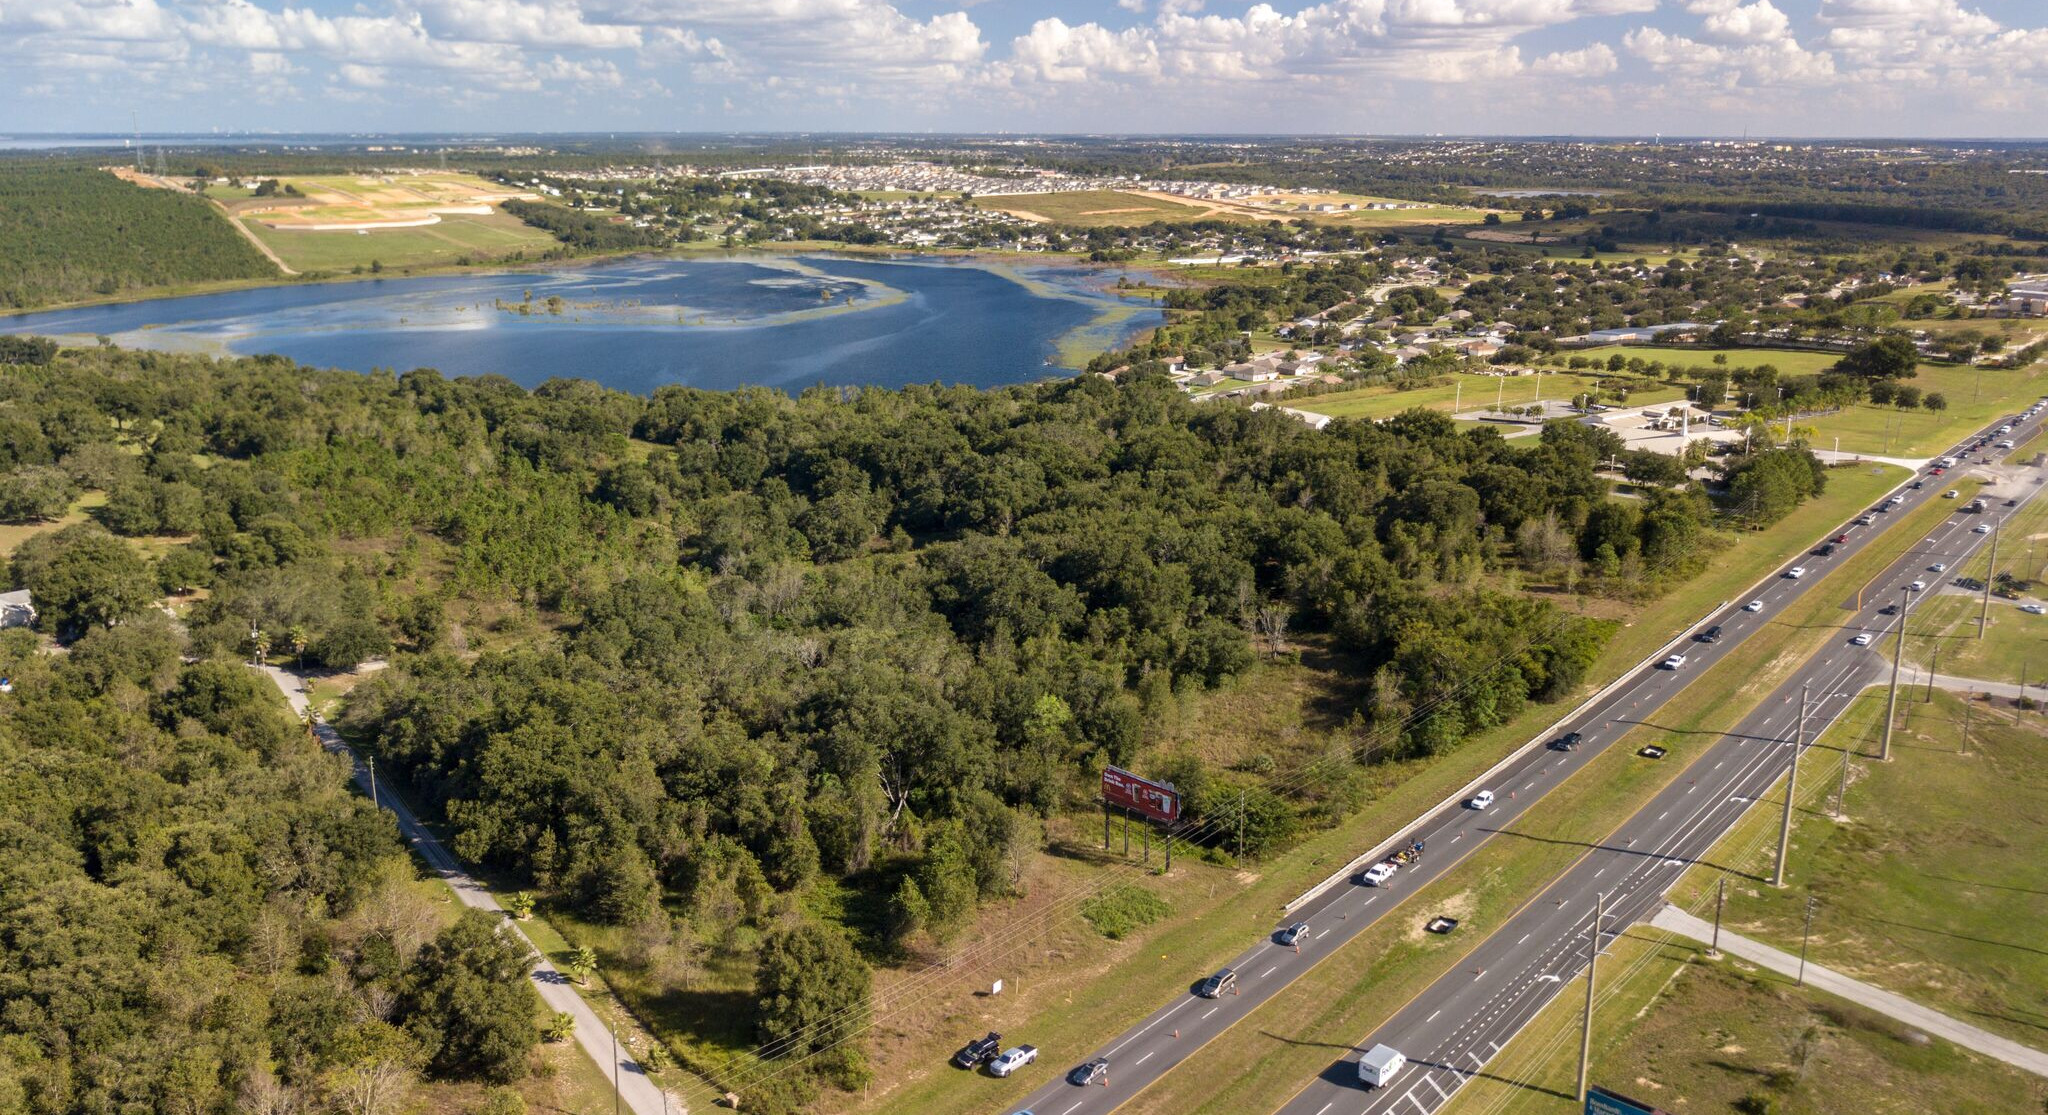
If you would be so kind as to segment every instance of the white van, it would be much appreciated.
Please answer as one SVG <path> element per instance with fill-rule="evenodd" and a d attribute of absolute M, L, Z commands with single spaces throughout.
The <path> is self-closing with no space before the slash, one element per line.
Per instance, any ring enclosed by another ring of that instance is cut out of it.
<path fill-rule="evenodd" d="M 1404 1054 L 1389 1046 L 1381 1044 L 1374 1046 L 1360 1057 L 1358 1064 L 1360 1079 L 1368 1087 L 1379 1087 L 1387 1085 L 1407 1062 Z"/>

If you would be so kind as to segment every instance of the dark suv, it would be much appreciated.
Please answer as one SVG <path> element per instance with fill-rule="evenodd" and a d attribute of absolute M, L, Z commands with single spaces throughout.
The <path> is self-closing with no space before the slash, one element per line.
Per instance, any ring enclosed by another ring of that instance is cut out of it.
<path fill-rule="evenodd" d="M 1715 625 L 1701 632 L 1696 636 L 1696 640 L 1702 643 L 1717 643 L 1722 636 L 1723 630 L 1720 625 Z"/>
<path fill-rule="evenodd" d="M 1574 731 L 1566 734 L 1553 741 L 1551 745 L 1552 749 L 1560 751 L 1571 751 L 1577 749 L 1583 741 L 1582 733 Z"/>
<path fill-rule="evenodd" d="M 971 1041 L 957 1052 L 951 1062 L 959 1068 L 972 1069 L 988 1061 L 998 1053 L 1001 1043 L 1001 1037 L 999 1033 L 991 1031 L 981 1038 Z"/>

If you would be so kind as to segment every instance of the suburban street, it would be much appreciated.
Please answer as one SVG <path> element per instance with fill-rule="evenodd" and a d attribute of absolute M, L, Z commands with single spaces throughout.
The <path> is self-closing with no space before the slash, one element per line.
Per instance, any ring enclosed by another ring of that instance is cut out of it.
<path fill-rule="evenodd" d="M 1938 560 L 1954 567 L 1989 538 L 1971 530 L 2015 510 L 1998 506 L 2008 497 L 2024 502 L 2037 493 L 2038 472 L 1985 490 L 1993 505 L 1986 514 L 1953 514 L 1867 586 L 1824 582 L 1829 569 L 1870 545 L 1904 514 L 1934 499 L 1972 469 L 1962 468 L 1896 493 L 1903 503 L 1866 526 L 1838 525 L 1814 540 L 1848 536 L 1828 558 L 1805 552 L 1700 625 L 1721 628 L 1718 642 L 1689 641 L 1676 649 L 1687 658 L 1679 669 L 1642 665 L 1559 730 L 1581 732 L 1584 742 L 1573 752 L 1534 746 L 1503 768 L 1488 787 L 1497 797 L 1483 812 L 1453 802 L 1417 820 L 1406 835 L 1426 841 L 1426 854 L 1379 888 L 1341 882 L 1275 923 L 1309 922 L 1299 950 L 1263 939 L 1228 963 L 1239 975 L 1239 992 L 1209 1001 L 1191 993 L 1208 971 L 1186 972 L 1190 992 L 1161 1007 L 1095 1053 L 1047 1049 L 1020 1076 L 1045 1082 L 1010 1108 L 1040 1115 L 1087 1115 L 1115 1110 L 1395 907 L 1403 896 L 1442 875 L 1488 839 L 1512 833 L 1515 818 L 1626 732 L 1647 723 L 1700 672 L 1729 654 L 1806 593 L 1817 591 L 1842 597 L 1842 631 L 1658 796 L 1477 948 L 1468 958 L 1281 1106 L 1290 1115 L 1358 1115 L 1363 1112 L 1434 1112 L 1584 966 L 1596 897 L 1609 896 L 1603 934 L 1610 937 L 1652 912 L 1681 869 L 1713 844 L 1783 772 L 1798 725 L 1800 687 L 1811 686 L 1806 738 L 1811 741 L 1867 686 L 1882 679 L 1889 664 L 1876 653 L 1897 617 L 1880 614 L 1916 578 L 1934 587 L 1948 578 L 1924 570 Z M 1357 1080 L 1356 1055 L 1380 1042 L 1402 1049 L 1411 1062 L 1389 1088 L 1368 1093 Z M 1082 1089 L 1064 1081 L 1067 1070 L 1097 1055 L 1111 1062 L 1106 1083 Z M 1850 645 L 1858 632 L 1872 634 L 1871 647 Z M 1409 908 L 1400 915 L 1423 920 L 1432 911 Z M 2011 435 L 2023 440 L 2037 423 L 2032 420 Z"/>

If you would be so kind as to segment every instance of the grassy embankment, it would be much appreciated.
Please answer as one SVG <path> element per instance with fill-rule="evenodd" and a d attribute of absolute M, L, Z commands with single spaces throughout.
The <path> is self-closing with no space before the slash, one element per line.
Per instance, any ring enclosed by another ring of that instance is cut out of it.
<path fill-rule="evenodd" d="M 1814 962 L 1853 975 L 2038 1048 L 2048 1044 L 2048 952 L 2033 946 L 2025 929 L 2048 919 L 2048 901 L 2036 869 L 2048 847 L 2040 803 L 2048 799 L 2048 778 L 2033 759 L 2044 738 L 2037 720 L 1979 704 L 1965 745 L 1960 700 L 1939 692 L 1931 703 L 1905 702 L 1892 764 L 1872 762 L 1884 699 L 1873 691 L 1821 737 L 1803 768 L 1786 889 L 1757 884 L 1774 857 L 1779 811 L 1757 808 L 1673 888 L 1673 901 L 1707 916 L 1722 866 L 1733 873 L 1724 924 L 1792 952 L 1798 947 L 1809 886 L 1818 901 L 1809 953 Z M 1717 1110 L 1757 1095 L 1779 1110 L 1851 1115 L 1872 1111 L 2014 1112 L 2048 1105 L 2048 1083 L 1870 1013 L 1737 961 L 1705 961 L 1697 944 L 1640 927 L 1609 948 L 1597 1010 L 1592 1079 L 1673 1110 Z M 1575 1076 L 1581 990 L 1569 988 L 1457 1098 L 1448 1115 L 1567 1115 Z M 1831 814 L 1845 744 L 1865 757 L 1853 761 L 1846 823 Z"/>
<path fill-rule="evenodd" d="M 1869 576 L 1891 561 L 1935 515 L 1921 509 L 1880 546 L 1861 552 L 1836 571 L 1828 590 L 1812 593 L 1689 686 L 1658 714 L 1659 728 L 1641 727 L 1628 733 L 1518 820 L 1509 839 L 1490 839 L 1452 872 L 1435 881 L 1235 1027 L 1230 1040 L 1213 1043 L 1139 1098 L 1130 1110 L 1142 1112 L 1226 1112 L 1265 1107 L 1311 1078 L 1445 972 L 1573 862 L 1670 781 L 1682 776 L 1686 765 L 1822 644 L 1837 636 L 1839 587 Z M 1419 929 L 1426 916 L 1448 911 L 1467 923 L 1450 938 L 1430 937 Z M 1647 763 L 1632 752 L 1651 740 L 1671 746 L 1674 755 L 1663 763 Z"/>

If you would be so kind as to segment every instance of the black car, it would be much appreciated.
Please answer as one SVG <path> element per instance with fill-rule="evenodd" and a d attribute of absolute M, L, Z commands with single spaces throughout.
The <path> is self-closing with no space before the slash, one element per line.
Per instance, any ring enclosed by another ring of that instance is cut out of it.
<path fill-rule="evenodd" d="M 1719 641 L 1723 633 L 1722 625 L 1715 625 L 1697 634 L 1696 640 L 1702 643 L 1715 643 Z"/>
<path fill-rule="evenodd" d="M 1074 1068 L 1068 1075 L 1069 1083 L 1078 1086 L 1086 1086 L 1105 1081 L 1108 1073 L 1109 1061 L 1105 1058 L 1098 1058 Z"/>
<path fill-rule="evenodd" d="M 1562 751 L 1571 751 L 1577 749 L 1583 741 L 1582 733 L 1574 731 L 1561 736 L 1551 744 L 1552 749 Z"/>
<path fill-rule="evenodd" d="M 1000 1049 L 1001 1037 L 999 1033 L 991 1031 L 985 1037 L 971 1041 L 957 1052 L 951 1062 L 959 1068 L 972 1069 L 988 1061 L 997 1055 Z"/>
<path fill-rule="evenodd" d="M 1636 752 L 1640 756 L 1651 759 L 1661 759 L 1667 755 L 1668 751 L 1665 747 L 1658 745 L 1647 745 Z"/>
<path fill-rule="evenodd" d="M 1899 610 L 1899 606 L 1895 604 L 1889 604 L 1879 609 L 1879 614 L 1888 616 L 1898 614 Z"/>

